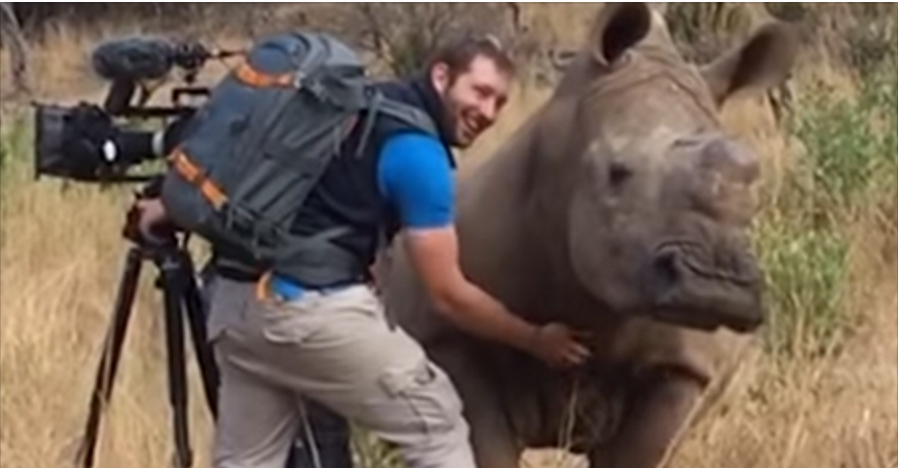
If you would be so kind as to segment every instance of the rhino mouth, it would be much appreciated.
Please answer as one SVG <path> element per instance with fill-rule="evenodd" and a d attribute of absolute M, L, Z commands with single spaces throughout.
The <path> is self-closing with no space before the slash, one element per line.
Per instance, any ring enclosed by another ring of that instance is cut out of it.
<path fill-rule="evenodd" d="M 650 315 L 659 320 L 683 326 L 705 330 L 713 330 L 723 327 L 739 332 L 751 332 L 763 324 L 763 314 L 760 293 L 761 280 L 756 261 L 750 254 L 731 250 L 714 251 L 696 242 L 678 240 L 662 243 L 655 248 L 650 256 L 643 274 L 644 293 L 649 300 Z"/>

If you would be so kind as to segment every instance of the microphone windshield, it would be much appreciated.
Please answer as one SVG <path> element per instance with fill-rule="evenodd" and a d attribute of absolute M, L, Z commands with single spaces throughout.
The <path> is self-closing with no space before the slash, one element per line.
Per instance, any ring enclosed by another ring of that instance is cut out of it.
<path fill-rule="evenodd" d="M 109 41 L 97 47 L 92 53 L 92 66 L 97 73 L 104 78 L 111 81 L 127 80 L 132 81 L 163 78 L 173 67 L 177 46 L 163 39 L 143 37 L 132 37 Z"/>

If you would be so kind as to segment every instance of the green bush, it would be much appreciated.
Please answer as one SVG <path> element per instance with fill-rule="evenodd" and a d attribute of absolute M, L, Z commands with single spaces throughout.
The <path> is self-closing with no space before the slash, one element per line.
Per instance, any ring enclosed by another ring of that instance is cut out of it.
<path fill-rule="evenodd" d="M 896 198 L 898 194 L 898 97 L 898 77 L 892 61 L 866 76 L 856 99 L 834 99 L 831 91 L 821 86 L 811 89 L 800 103 L 789 129 L 805 149 L 798 163 L 785 174 L 784 181 L 778 188 L 766 187 L 761 194 L 762 216 L 758 223 L 756 242 L 766 273 L 768 286 L 769 324 L 765 341 L 768 352 L 781 357 L 814 357 L 838 351 L 842 340 L 852 332 L 852 322 L 844 296 L 848 288 L 849 234 L 846 228 L 863 219 L 884 219 L 881 228 L 889 230 L 886 237 L 895 236 Z"/>
<path fill-rule="evenodd" d="M 818 357 L 838 350 L 841 339 L 851 328 L 843 312 L 848 242 L 839 232 L 829 229 L 816 230 L 808 229 L 802 222 L 790 222 L 782 219 L 768 224 L 759 232 L 758 241 L 761 258 L 767 277 L 768 326 L 766 340 L 767 350 L 776 356 L 787 357 Z"/>
<path fill-rule="evenodd" d="M 18 162 L 22 162 L 31 157 L 33 134 L 31 126 L 26 119 L 8 117 L 4 119 L 4 123 L 0 137 L 0 184 L 6 188 L 9 184 L 10 173 L 14 164 Z"/>
<path fill-rule="evenodd" d="M 842 100 L 834 101 L 830 98 L 832 91 L 821 85 L 810 91 L 808 100 L 800 106 L 806 110 L 798 114 L 793 125 L 795 135 L 801 140 L 807 151 L 803 164 L 812 177 L 814 202 L 821 206 L 850 212 L 859 209 L 867 209 L 866 203 L 895 185 L 895 175 L 898 168 L 898 152 L 896 148 L 896 115 L 898 111 L 895 75 L 890 78 L 885 74 L 876 74 L 865 79 L 859 98 L 855 101 Z"/>

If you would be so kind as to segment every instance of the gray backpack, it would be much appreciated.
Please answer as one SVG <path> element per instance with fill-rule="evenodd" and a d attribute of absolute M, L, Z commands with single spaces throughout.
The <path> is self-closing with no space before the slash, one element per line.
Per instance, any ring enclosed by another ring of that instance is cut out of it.
<path fill-rule="evenodd" d="M 170 166 L 163 183 L 162 200 L 172 221 L 180 228 L 204 238 L 220 249 L 236 251 L 267 269 L 285 272 L 311 284 L 328 284 L 346 280 L 359 272 L 359 260 L 330 241 L 350 228 L 329 229 L 312 237 L 301 237 L 289 231 L 297 212 L 334 157 L 357 157 L 362 154 L 376 118 L 383 113 L 434 135 L 437 128 L 427 114 L 415 108 L 389 99 L 373 89 L 362 61 L 349 47 L 328 34 L 308 32 L 292 32 L 263 39 L 254 45 L 243 64 L 230 72 L 212 91 L 208 101 L 199 109 L 185 130 L 184 139 L 168 158 Z M 357 125 L 362 125 L 359 147 L 342 155 L 345 140 Z"/>

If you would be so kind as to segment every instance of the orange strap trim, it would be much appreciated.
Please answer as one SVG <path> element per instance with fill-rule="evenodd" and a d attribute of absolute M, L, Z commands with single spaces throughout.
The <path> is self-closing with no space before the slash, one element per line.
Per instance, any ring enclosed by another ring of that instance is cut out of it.
<path fill-rule="evenodd" d="M 244 62 L 235 68 L 234 72 L 236 77 L 240 80 L 249 85 L 257 87 L 270 87 L 279 86 L 286 87 L 293 86 L 295 77 L 293 74 L 288 73 L 277 75 L 270 75 L 256 71 L 248 63 Z"/>
<path fill-rule="evenodd" d="M 211 202 L 216 209 L 220 209 L 227 201 L 227 197 L 221 189 L 212 181 L 205 177 L 200 168 L 195 165 L 181 150 L 177 150 L 168 158 L 178 172 L 187 180 L 198 188 L 205 198 Z"/>
<path fill-rule="evenodd" d="M 257 300 L 262 301 L 267 301 L 271 299 L 269 292 L 271 288 L 269 288 L 271 276 L 271 272 L 264 272 L 259 279 L 256 284 L 256 296 Z"/>

